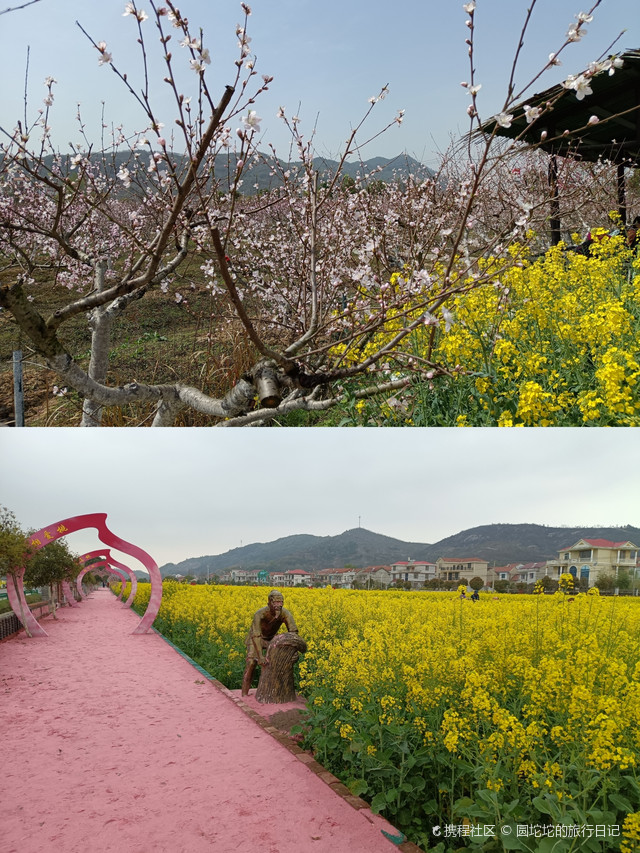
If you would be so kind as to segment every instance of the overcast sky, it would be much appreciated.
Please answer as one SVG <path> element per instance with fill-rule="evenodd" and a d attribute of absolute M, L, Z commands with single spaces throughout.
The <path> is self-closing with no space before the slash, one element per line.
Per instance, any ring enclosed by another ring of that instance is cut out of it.
<path fill-rule="evenodd" d="M 110 531 L 149 552 L 159 565 L 301 533 L 330 536 L 358 526 L 406 541 L 433 543 L 467 528 L 490 523 L 536 523 L 552 525 L 640 525 L 640 434 L 634 429 L 213 429 L 6 429 L 0 429 L 0 503 L 13 511 L 23 528 L 38 529 L 76 515 L 105 511 Z M 94 530 L 70 535 L 70 548 L 77 554 L 100 546 Z"/>
<path fill-rule="evenodd" d="M 378 106 L 368 127 L 372 133 L 405 108 L 405 122 L 371 144 L 364 156 L 394 156 L 404 150 L 426 163 L 436 163 L 436 152 L 446 149 L 451 138 L 467 131 L 469 95 L 459 84 L 470 79 L 463 0 L 322 0 L 253 0 L 248 29 L 259 73 L 275 76 L 270 89 L 254 106 L 262 120 L 262 150 L 272 141 L 283 159 L 288 159 L 288 138 L 275 113 L 283 105 L 289 115 L 300 114 L 302 131 L 308 136 L 317 120 L 317 150 L 322 155 L 335 155 L 368 106 L 368 99 L 389 83 L 390 93 Z M 0 125 L 11 130 L 24 113 L 23 100 L 26 52 L 30 45 L 28 113 L 33 118 L 46 95 L 43 82 L 49 76 L 56 78 L 54 107 L 50 119 L 56 143 L 63 151 L 80 138 L 73 121 L 80 102 L 88 138 L 99 141 L 103 101 L 107 125 L 123 123 L 129 132 L 144 127 L 142 115 L 108 66 L 99 67 L 97 52 L 75 24 L 77 19 L 96 41 L 105 41 L 116 65 L 139 90 L 141 78 L 136 26 L 132 16 L 123 17 L 125 0 L 43 0 L 30 7 L 0 16 Z M 476 0 L 476 82 L 482 85 L 478 103 L 481 115 L 488 118 L 501 109 L 519 32 L 531 0 Z M 561 67 L 550 70 L 534 87 L 535 92 L 557 83 L 598 57 L 626 29 L 615 50 L 640 46 L 639 0 L 604 0 L 584 39 L 570 48 Z M 214 93 L 231 81 L 237 56 L 235 28 L 244 16 L 236 0 L 182 0 L 178 8 L 188 17 L 195 35 L 201 25 L 212 60 L 208 74 Z M 519 87 L 529 81 L 560 46 L 577 13 L 590 9 L 594 0 L 538 0 L 521 57 L 521 72 L 516 79 Z M 170 107 L 164 69 L 153 61 L 158 38 L 151 18 L 142 25 L 148 36 L 153 98 L 168 136 L 175 117 Z M 173 54 L 186 67 L 182 76 L 176 74 L 181 90 L 196 78 L 174 29 Z M 25 0 L 5 0 L 0 9 L 17 5 Z M 140 0 L 139 9 L 150 9 Z"/>

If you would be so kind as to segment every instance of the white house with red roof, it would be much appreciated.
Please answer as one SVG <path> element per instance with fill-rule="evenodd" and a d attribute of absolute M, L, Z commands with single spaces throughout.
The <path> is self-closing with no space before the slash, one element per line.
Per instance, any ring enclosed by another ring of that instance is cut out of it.
<path fill-rule="evenodd" d="M 577 580 L 586 579 L 589 586 L 597 585 L 597 580 L 600 575 L 611 575 L 616 576 L 621 569 L 628 571 L 633 577 L 638 561 L 638 546 L 628 540 L 616 542 L 604 539 L 581 539 L 572 546 L 561 549 L 557 560 L 547 561 L 546 571 L 549 576 L 558 579 L 562 573 L 572 574 Z"/>
<path fill-rule="evenodd" d="M 502 566 L 488 567 L 487 578 L 487 585 L 492 587 L 495 581 L 514 581 L 520 564 L 513 563 Z"/>
<path fill-rule="evenodd" d="M 290 587 L 295 586 L 312 585 L 312 576 L 310 572 L 302 569 L 296 569 L 280 572 L 270 572 L 272 585 L 277 586 Z"/>

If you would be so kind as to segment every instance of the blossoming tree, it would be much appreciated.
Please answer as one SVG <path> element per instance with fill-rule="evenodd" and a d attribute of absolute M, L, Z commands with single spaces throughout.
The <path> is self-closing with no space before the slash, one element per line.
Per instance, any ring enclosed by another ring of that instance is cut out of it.
<path fill-rule="evenodd" d="M 82 425 L 100 425 L 104 408 L 153 404 L 155 425 L 173 425 L 182 409 L 191 409 L 222 425 L 260 424 L 292 411 L 323 411 L 350 397 L 393 396 L 422 378 L 450 374 L 452 368 L 435 360 L 431 344 L 412 353 L 411 341 L 417 334 L 432 341 L 455 321 L 449 307 L 456 296 L 492 282 L 495 272 L 476 261 L 523 238 L 535 206 L 524 193 L 511 200 L 511 215 L 498 220 L 489 210 L 505 156 L 504 145 L 493 157 L 495 133 L 486 133 L 480 119 L 473 55 L 475 2 L 466 3 L 470 68 L 468 112 L 473 129 L 480 129 L 462 161 L 446 160 L 440 173 L 428 179 L 404 178 L 378 192 L 370 174 L 347 186 L 341 183 L 341 170 L 348 156 L 361 155 L 365 121 L 387 87 L 371 100 L 364 118 L 351 133 L 333 174 L 321 173 L 312 140 L 302 135 L 298 118 L 280 111 L 299 157 L 294 169 L 256 150 L 260 119 L 253 105 L 273 80 L 267 75 L 258 80 L 246 25 L 251 9 L 243 2 L 244 23 L 237 25 L 238 53 L 232 83 L 216 93 L 209 82 L 210 55 L 203 38 L 170 0 L 161 7 L 151 0 L 148 13 L 134 2 L 127 3 L 124 14 L 133 19 L 141 52 L 142 84 L 138 89 L 116 65 L 106 43 L 91 39 L 100 63 L 116 74 L 145 117 L 146 131 L 130 137 L 121 127 L 95 151 L 87 139 L 65 156 L 54 149 L 50 133 L 55 81 L 49 77 L 43 110 L 29 127 L 22 122 L 4 134 L 0 163 L 0 231 L 3 265 L 0 306 L 9 313 L 39 358 L 83 398 Z M 174 379 L 153 384 L 133 380 L 117 387 L 107 381 L 114 320 L 152 292 L 163 291 L 178 304 L 189 300 L 172 285 L 177 272 L 195 262 L 201 273 L 190 286 L 208 289 L 214 302 L 213 333 L 229 324 L 239 329 L 247 357 L 219 395 Z M 155 27 L 175 112 L 172 135 L 163 127 L 152 99 L 149 27 Z M 65 325 L 86 314 L 92 332 L 89 364 L 65 342 Z M 276 186 L 271 192 L 244 196 L 238 192 L 260 158 L 269 164 Z M 581 14 L 545 67 L 553 66 L 564 47 L 579 38 L 600 0 L 587 13 Z M 517 98 L 512 75 L 497 124 L 504 127 Z M 195 89 L 189 94 L 178 85 L 181 64 L 189 64 Z M 587 94 L 588 76 L 569 80 L 579 98 Z M 44 282 L 56 293 L 53 307 L 39 295 Z M 228 178 L 219 178 L 220 157 L 228 164 Z M 527 11 L 523 36 L 536 3 Z"/>

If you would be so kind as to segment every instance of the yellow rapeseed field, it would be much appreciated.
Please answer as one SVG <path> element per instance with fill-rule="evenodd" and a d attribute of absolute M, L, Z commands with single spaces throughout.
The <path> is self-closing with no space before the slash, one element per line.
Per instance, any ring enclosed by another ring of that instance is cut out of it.
<path fill-rule="evenodd" d="M 439 313 L 401 342 L 398 369 L 411 357 L 419 364 L 430 363 L 434 368 L 414 384 L 401 407 L 378 402 L 360 400 L 351 414 L 354 423 L 463 426 L 640 426 L 640 255 L 626 247 L 624 237 L 597 232 L 589 255 L 567 252 L 563 243 L 553 247 L 540 257 L 531 259 L 527 245 L 513 245 L 505 256 L 477 260 L 472 276 L 453 278 L 451 284 L 463 292 L 447 301 L 448 314 Z M 390 315 L 385 331 L 372 336 L 358 356 L 371 354 L 424 312 L 407 304 Z M 340 343 L 333 350 L 348 363 L 352 354 Z M 429 293 L 416 294 L 416 304 L 423 304 Z M 449 375 L 428 379 L 442 367 Z M 391 276 L 391 288 L 401 273 Z"/>
<path fill-rule="evenodd" d="M 553 850 L 620 850 L 626 853 L 640 849 L 640 600 L 597 595 L 482 595 L 480 601 L 461 600 L 455 593 L 285 589 L 285 606 L 292 611 L 309 649 L 299 664 L 299 690 L 307 699 L 310 715 L 304 738 L 319 760 L 426 849 L 455 850 L 461 845 L 486 850 L 548 850 L 539 838 L 519 838 L 519 846 L 491 847 L 495 840 L 457 838 L 454 846 L 436 847 L 432 829 L 436 826 L 507 826 L 534 825 L 604 827 L 610 836 L 553 837 Z M 254 611 L 266 603 L 266 589 L 250 587 L 166 585 L 157 627 L 228 686 L 238 688 L 244 664 L 244 640 Z M 150 586 L 140 585 L 136 604 L 145 607 Z"/>

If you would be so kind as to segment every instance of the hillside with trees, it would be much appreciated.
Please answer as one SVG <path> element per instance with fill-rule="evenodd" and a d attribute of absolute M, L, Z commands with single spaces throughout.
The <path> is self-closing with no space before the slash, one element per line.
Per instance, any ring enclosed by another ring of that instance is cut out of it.
<path fill-rule="evenodd" d="M 614 541 L 631 541 L 640 546 L 640 528 L 630 526 L 618 527 L 554 527 L 531 524 L 494 524 L 470 528 L 431 544 L 402 541 L 361 528 L 354 528 L 336 536 L 323 537 L 301 534 L 285 537 L 269 543 L 257 543 L 230 550 L 224 554 L 191 558 L 161 566 L 162 576 L 177 574 L 199 576 L 220 574 L 233 568 L 274 571 L 299 568 L 309 571 L 350 566 L 361 568 L 372 565 L 388 565 L 394 562 L 410 560 L 427 560 L 433 562 L 440 557 L 461 559 L 475 557 L 486 560 L 493 565 L 522 562 L 533 562 L 556 558 L 560 549 L 571 545 L 581 538 L 602 538 Z"/>

